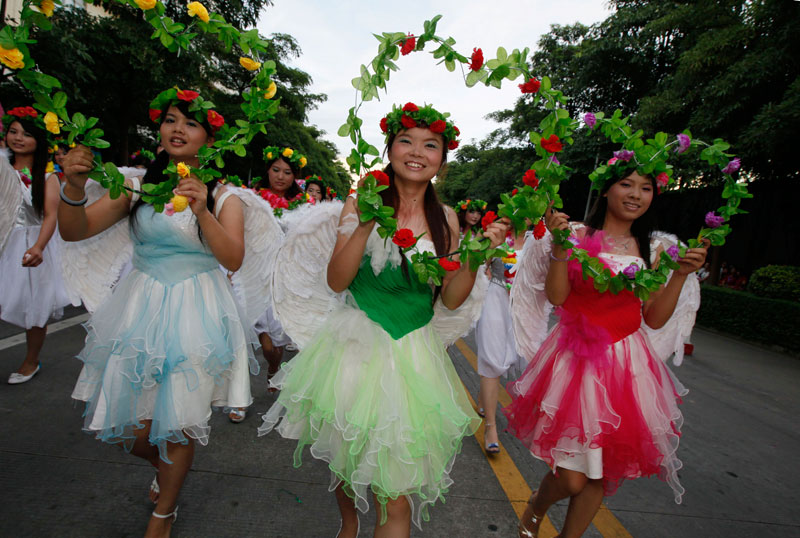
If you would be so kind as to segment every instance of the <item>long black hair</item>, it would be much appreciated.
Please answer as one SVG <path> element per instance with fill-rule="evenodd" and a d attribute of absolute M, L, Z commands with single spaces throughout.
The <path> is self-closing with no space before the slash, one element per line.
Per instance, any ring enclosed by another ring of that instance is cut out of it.
<path fill-rule="evenodd" d="M 430 235 L 430 239 L 433 243 L 437 255 L 443 255 L 448 253 L 448 249 L 452 247 L 451 231 L 443 206 L 436 193 L 433 183 L 429 182 L 425 191 L 423 200 L 425 217 Z M 399 208 L 400 199 L 395 182 L 395 173 L 390 162 L 383 170 L 390 177 L 389 188 L 381 191 L 382 203 L 393 208 L 396 215 Z M 401 260 L 402 269 L 406 278 L 410 279 L 406 258 L 402 255 Z M 447 145 L 443 143 L 442 156 L 442 166 L 446 165 L 448 149 Z M 396 133 L 390 135 L 386 147 L 386 152 L 391 148 L 397 135 Z M 437 286 L 434 293 L 433 302 L 437 299 L 441 291 L 441 286 Z"/>
<path fill-rule="evenodd" d="M 46 173 L 48 158 L 48 148 L 47 135 L 44 129 L 40 128 L 32 121 L 27 118 L 15 118 L 8 127 L 9 129 L 13 123 L 19 123 L 23 130 L 35 138 L 36 144 L 33 157 L 33 166 L 31 170 L 31 188 L 32 204 L 38 216 L 42 216 L 44 209 L 44 200 Z M 13 166 L 15 160 L 15 156 L 12 149 L 10 161 Z"/>
<path fill-rule="evenodd" d="M 644 175 L 650 181 L 652 186 L 654 195 L 647 211 L 633 222 L 631 226 L 631 233 L 637 243 L 640 255 L 649 269 L 651 265 L 650 238 L 652 233 L 657 227 L 656 209 L 657 187 L 655 179 L 651 176 Z M 605 222 L 608 204 L 606 194 L 613 185 L 629 177 L 632 172 L 627 172 L 621 177 L 608 181 L 593 205 L 586 219 L 586 225 L 590 228 L 589 235 L 598 230 L 602 230 Z"/>
<path fill-rule="evenodd" d="M 272 189 L 269 180 L 269 170 L 277 160 L 281 160 L 289 166 L 294 176 L 294 180 L 283 196 L 288 200 L 290 200 L 303 192 L 297 181 L 300 176 L 300 168 L 298 163 L 293 163 L 284 158 L 281 154 L 277 157 L 267 162 L 266 168 L 267 170 L 267 176 L 262 179 L 260 187 Z M 280 146 L 284 148 L 289 146 Z"/>
<path fill-rule="evenodd" d="M 142 180 L 142 184 L 157 184 L 167 180 L 168 178 L 164 171 L 169 164 L 170 157 L 166 150 L 162 150 L 156 157 L 147 167 L 147 170 Z M 189 103 L 180 100 L 177 104 L 168 104 L 161 112 L 159 126 L 164 122 L 170 106 L 175 106 L 183 114 L 190 119 L 194 117 L 189 111 Z M 207 203 L 207 207 L 213 216 L 215 204 L 213 193 L 218 181 L 217 177 L 205 184 L 208 190 Z M 139 209 L 144 203 L 140 197 L 130 211 L 129 219 L 131 230 L 135 232 L 135 216 Z M 205 130 L 209 138 L 214 137 L 214 132 L 210 124 L 205 120 L 200 123 Z"/>

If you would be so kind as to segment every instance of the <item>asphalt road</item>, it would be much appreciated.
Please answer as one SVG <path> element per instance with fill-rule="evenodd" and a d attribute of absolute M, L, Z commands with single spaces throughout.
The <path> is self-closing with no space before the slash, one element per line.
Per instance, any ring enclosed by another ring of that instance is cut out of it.
<path fill-rule="evenodd" d="M 669 487 L 655 479 L 629 481 L 605 503 L 617 524 L 598 519 L 585 536 L 663 538 L 800 537 L 800 495 L 796 486 L 800 477 L 800 360 L 697 329 L 694 336 L 695 352 L 675 373 L 690 390 L 682 407 L 686 419 L 679 454 L 685 465 L 679 475 L 687 491 L 682 505 L 675 504 Z M 152 507 L 146 494 L 153 473 L 147 464 L 82 432 L 82 406 L 71 402 L 70 393 L 82 365 L 74 357 L 84 341 L 84 329 L 78 324 L 50 333 L 43 349 L 41 373 L 25 386 L 0 385 L 0 415 L 4 429 L 0 444 L 0 537 L 141 537 Z M 180 516 L 173 529 L 173 537 L 335 537 L 339 522 L 335 500 L 328 490 L 329 471 L 306 452 L 301 468 L 292 467 L 293 444 L 274 434 L 257 438 L 260 416 L 273 402 L 263 374 L 252 379 L 255 403 L 244 423 L 235 426 L 219 413 L 213 417 L 210 444 L 197 450 L 193 468 L 182 491 Z M 455 482 L 444 504 L 436 504 L 422 530 L 413 529 L 412 536 L 443 537 L 514 537 L 520 499 L 510 499 L 508 483 L 514 479 L 535 488 L 547 467 L 532 458 L 520 443 L 504 432 L 500 437 L 507 458 L 490 466 L 478 442 L 468 437 L 452 471 Z M 26 353 L 17 328 L 0 323 L 0 372 L 5 376 L 16 368 Z M 477 397 L 478 376 L 466 357 L 475 342 L 469 337 L 449 351 L 470 395 Z M 557 528 L 565 515 L 565 503 L 552 508 L 549 515 Z M 375 509 L 362 519 L 362 536 L 371 536 Z M 69 310 L 65 317 L 80 315 L 80 310 Z"/>

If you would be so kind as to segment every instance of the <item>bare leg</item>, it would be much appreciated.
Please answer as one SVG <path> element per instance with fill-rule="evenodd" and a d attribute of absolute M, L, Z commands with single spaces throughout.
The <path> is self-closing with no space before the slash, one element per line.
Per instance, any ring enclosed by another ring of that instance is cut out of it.
<path fill-rule="evenodd" d="M 559 536 L 562 538 L 580 537 L 586 530 L 596 514 L 603 500 L 603 488 L 601 480 L 589 480 L 583 490 L 578 494 L 572 497 L 570 501 L 563 528 Z"/>
<path fill-rule="evenodd" d="M 343 483 L 340 483 L 338 487 L 335 489 L 335 493 L 342 520 L 341 528 L 336 538 L 357 538 L 359 522 L 358 521 L 358 516 L 354 501 L 345 493 Z"/>
<path fill-rule="evenodd" d="M 499 387 L 499 378 L 492 378 L 480 376 L 480 388 L 479 401 L 485 412 L 485 442 L 487 446 L 492 443 L 499 443 L 496 419 L 496 415 Z"/>
<path fill-rule="evenodd" d="M 23 375 L 31 375 L 36 369 L 39 362 L 39 355 L 43 345 L 47 331 L 47 326 L 43 327 L 33 327 L 26 330 L 27 354 L 22 364 L 17 371 L 19 373 Z"/>
<path fill-rule="evenodd" d="M 167 443 L 167 457 L 173 462 L 169 464 L 159 459 L 158 464 L 160 495 L 154 512 L 163 515 L 170 514 L 175 510 L 179 493 L 192 464 L 195 446 L 193 439 L 188 439 L 188 444 L 172 443 Z M 169 538 L 173 517 L 162 519 L 151 516 L 144 538 Z"/>
<path fill-rule="evenodd" d="M 258 336 L 262 349 L 262 353 L 268 364 L 268 379 L 272 377 L 279 369 L 283 354 L 283 347 L 276 347 L 267 333 L 260 333 Z M 269 388 L 269 392 L 275 392 L 276 389 Z"/>
<path fill-rule="evenodd" d="M 387 516 L 387 520 L 385 524 L 381 525 L 381 513 L 377 514 L 374 538 L 406 538 L 410 537 L 411 523 L 411 507 L 405 495 L 393 500 L 389 499 L 386 505 Z M 376 509 L 381 511 L 381 508 L 376 497 L 375 501 Z"/>
<path fill-rule="evenodd" d="M 143 421 L 145 428 L 134 430 L 136 439 L 130 451 L 133 455 L 146 460 L 158 471 L 159 455 L 158 448 L 150 443 L 148 439 L 151 425 L 151 420 Z M 159 495 L 157 491 L 151 488 L 149 491 L 149 497 L 152 503 L 157 503 Z M 158 483 L 158 475 L 156 475 L 156 480 Z"/>
<path fill-rule="evenodd" d="M 528 530 L 534 533 L 538 531 L 539 525 L 531 523 L 532 517 L 543 518 L 550 506 L 560 500 L 577 495 L 583 491 L 589 479 L 582 473 L 561 468 L 557 468 L 557 474 L 548 472 L 542 480 L 538 489 L 531 497 L 521 519 L 521 524 Z"/>

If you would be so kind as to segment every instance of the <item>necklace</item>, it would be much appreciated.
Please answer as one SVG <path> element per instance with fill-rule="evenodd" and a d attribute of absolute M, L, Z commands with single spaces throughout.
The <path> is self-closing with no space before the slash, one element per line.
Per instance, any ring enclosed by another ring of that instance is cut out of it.
<path fill-rule="evenodd" d="M 633 239 L 633 236 L 614 236 L 606 233 L 605 238 L 607 243 L 613 253 L 618 254 L 626 254 L 629 250 L 631 243 Z"/>

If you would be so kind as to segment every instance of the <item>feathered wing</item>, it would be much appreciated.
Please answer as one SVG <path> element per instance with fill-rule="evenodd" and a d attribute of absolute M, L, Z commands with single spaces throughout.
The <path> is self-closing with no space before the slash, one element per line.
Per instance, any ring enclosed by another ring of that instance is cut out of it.
<path fill-rule="evenodd" d="M 0 150 L 0 254 L 2 254 L 6 242 L 14 226 L 18 210 L 23 200 L 19 177 L 10 162 L 7 150 Z"/>
<path fill-rule="evenodd" d="M 552 237 L 548 231 L 542 239 L 535 240 L 529 232 L 522 250 L 517 256 L 516 271 L 510 295 L 510 306 L 517 353 L 528 362 L 535 355 L 547 335 L 549 317 L 553 307 L 547 299 L 545 291 L 545 282 L 549 266 L 549 256 L 552 246 Z"/>
<path fill-rule="evenodd" d="M 61 241 L 61 259 L 65 288 L 71 301 L 76 304 L 82 301 L 87 310 L 91 313 L 110 296 L 113 289 L 119 280 L 126 265 L 131 260 L 133 249 L 129 227 L 129 222 L 126 217 L 106 230 L 92 237 L 76 242 Z M 107 190 L 94 180 L 88 180 L 85 187 L 89 206 L 105 195 Z M 139 180 L 133 180 L 134 186 L 138 188 Z"/>
<path fill-rule="evenodd" d="M 485 271 L 479 270 L 473 287 L 468 297 L 462 305 L 456 309 L 451 310 L 444 306 L 440 298 L 434 306 L 434 315 L 432 322 L 434 327 L 445 346 L 450 346 L 459 338 L 468 333 L 478 323 L 489 284 Z"/>
<path fill-rule="evenodd" d="M 228 191 L 239 198 L 243 202 L 245 254 L 241 268 L 234 273 L 231 280 L 237 297 L 244 309 L 248 323 L 252 326 L 271 303 L 272 287 L 272 276 L 278 251 L 284 239 L 284 234 L 274 216 L 272 207 L 253 191 L 244 188 L 228 187 Z"/>
<path fill-rule="evenodd" d="M 678 366 L 682 363 L 684 355 L 684 343 L 691 334 L 700 304 L 700 289 L 698 276 L 694 273 L 688 276 L 684 284 L 673 314 L 665 325 L 659 329 L 653 329 L 644 324 L 645 330 L 655 350 L 661 359 L 665 361 L 674 354 L 673 364 Z M 679 244 L 678 237 L 664 232 L 654 232 L 651 237 L 652 249 L 654 255 L 659 243 L 666 249 L 673 245 Z"/>
<path fill-rule="evenodd" d="M 274 311 L 286 333 L 300 349 L 306 346 L 341 299 L 341 295 L 333 292 L 327 285 L 327 267 L 336 242 L 338 225 L 343 203 L 338 200 L 300 207 L 282 220 L 288 217 L 286 237 L 278 253 L 272 277 L 272 300 Z"/>

